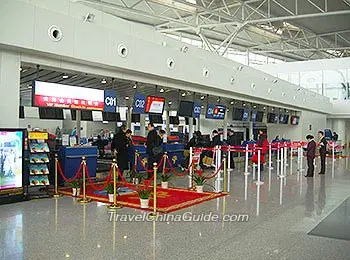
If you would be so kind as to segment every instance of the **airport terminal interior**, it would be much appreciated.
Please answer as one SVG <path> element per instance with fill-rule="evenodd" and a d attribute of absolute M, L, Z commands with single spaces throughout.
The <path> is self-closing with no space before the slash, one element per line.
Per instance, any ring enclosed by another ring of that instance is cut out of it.
<path fill-rule="evenodd" d="M 43 0 L 0 0 L 0 92 L 4 98 L 0 101 L 0 259 L 13 260 L 60 259 L 242 259 L 303 260 L 350 259 L 350 129 L 350 0 Z"/>

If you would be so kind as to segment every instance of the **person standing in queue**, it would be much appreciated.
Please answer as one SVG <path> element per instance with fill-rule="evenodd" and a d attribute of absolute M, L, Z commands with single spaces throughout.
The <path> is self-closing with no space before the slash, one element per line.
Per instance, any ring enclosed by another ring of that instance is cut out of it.
<path fill-rule="evenodd" d="M 316 152 L 316 142 L 314 141 L 314 137 L 311 135 L 307 135 L 306 138 L 308 142 L 307 147 L 307 163 L 308 167 L 307 174 L 306 173 L 305 177 L 313 177 L 314 175 L 314 160 Z"/>
<path fill-rule="evenodd" d="M 152 171 L 152 172 L 148 172 L 148 179 L 152 178 L 153 173 L 153 164 L 156 163 L 158 164 L 163 154 L 162 143 L 161 139 L 154 127 L 153 123 L 149 123 L 148 126 L 148 130 L 149 132 L 147 136 L 146 147 L 146 151 L 148 155 L 148 171 Z"/>
<path fill-rule="evenodd" d="M 222 143 L 220 137 L 220 136 L 217 130 L 213 130 L 212 132 L 212 136 L 211 147 L 214 148 L 214 147 L 222 145 Z"/>
<path fill-rule="evenodd" d="M 325 174 L 325 162 L 326 158 L 327 142 L 324 135 L 323 131 L 319 131 L 318 133 L 319 137 L 319 146 L 320 146 L 319 150 L 321 162 L 321 169 L 319 173 L 320 175 Z"/>
<path fill-rule="evenodd" d="M 266 134 L 261 130 L 259 130 L 259 133 L 257 143 L 257 148 L 260 149 L 261 153 L 260 154 L 260 170 L 263 171 L 264 169 L 264 167 L 263 167 L 266 161 L 265 156 L 268 149 L 269 144 L 267 138 Z M 252 162 L 256 164 L 258 164 L 258 154 L 259 153 L 255 152 L 252 158 Z"/>
<path fill-rule="evenodd" d="M 228 145 L 230 146 L 234 146 L 235 144 L 234 136 L 234 132 L 233 131 L 229 129 L 227 133 L 228 133 L 227 142 Z M 232 157 L 228 159 L 230 159 L 230 163 L 231 169 L 235 169 L 234 156 L 234 152 L 231 152 L 230 155 Z"/>
<path fill-rule="evenodd" d="M 124 171 L 129 169 L 129 160 L 128 151 L 130 144 L 130 143 L 129 139 L 131 135 L 131 130 L 127 130 L 125 125 L 123 125 L 118 133 L 115 135 L 111 146 L 112 150 L 116 156 L 117 160 L 118 167 L 122 175 Z"/>

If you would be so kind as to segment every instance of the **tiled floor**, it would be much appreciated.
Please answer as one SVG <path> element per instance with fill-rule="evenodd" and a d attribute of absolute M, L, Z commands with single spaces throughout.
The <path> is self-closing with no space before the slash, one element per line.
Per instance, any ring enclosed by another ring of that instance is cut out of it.
<path fill-rule="evenodd" d="M 83 206 L 70 197 L 38 200 L 0 206 L 0 259 L 8 260 L 33 259 L 179 259 L 260 259 L 298 260 L 350 259 L 350 241 L 308 235 L 317 225 L 344 202 L 350 195 L 350 174 L 347 161 L 343 159 L 333 163 L 329 159 L 327 173 L 323 180 L 318 174 L 312 179 L 301 178 L 301 182 L 297 180 L 296 165 L 293 165 L 293 175 L 289 175 L 285 185 L 277 178 L 275 170 L 271 170 L 271 182 L 269 186 L 269 172 L 265 169 L 264 178 L 265 182 L 260 191 L 260 200 L 257 202 L 257 188 L 249 175 L 246 201 L 244 197 L 244 177 L 241 169 L 236 169 L 232 174 L 230 189 L 230 196 L 214 200 L 174 213 L 175 215 L 216 214 L 220 215 L 249 214 L 248 222 L 147 222 L 120 222 L 110 221 L 110 215 L 105 205 L 93 203 Z M 132 216 L 143 212 L 134 209 L 124 208 L 117 211 L 119 215 L 128 214 Z M 187 185 L 187 179 L 177 181 L 177 185 Z M 350 216 L 346 215 L 338 221 L 349 220 Z"/>

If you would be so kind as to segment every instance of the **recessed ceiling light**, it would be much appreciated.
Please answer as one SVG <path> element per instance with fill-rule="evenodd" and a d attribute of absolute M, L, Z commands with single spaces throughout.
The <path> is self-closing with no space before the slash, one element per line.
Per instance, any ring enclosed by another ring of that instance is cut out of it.
<path fill-rule="evenodd" d="M 133 87 L 133 89 L 136 89 L 137 87 L 136 83 Z"/>
<path fill-rule="evenodd" d="M 231 84 L 233 84 L 235 80 L 234 76 L 233 78 L 232 76 L 230 79 Z"/>
<path fill-rule="evenodd" d="M 251 86 L 252 89 L 255 89 L 256 86 L 255 83 L 252 83 Z"/>
<path fill-rule="evenodd" d="M 270 87 L 268 90 L 268 93 L 272 93 L 272 89 Z"/>
<path fill-rule="evenodd" d="M 181 96 L 184 97 L 186 96 L 186 93 L 182 93 Z"/>
<path fill-rule="evenodd" d="M 231 110 L 227 109 L 227 113 L 228 112 Z"/>
<path fill-rule="evenodd" d="M 266 110 L 266 107 L 263 107 L 264 110 Z"/>
<path fill-rule="evenodd" d="M 171 105 L 172 103 L 172 101 L 169 101 L 168 104 Z"/>
<path fill-rule="evenodd" d="M 258 106 L 254 105 L 253 108 L 256 108 Z"/>
<path fill-rule="evenodd" d="M 234 101 L 231 101 L 230 104 L 233 105 L 234 103 Z"/>
<path fill-rule="evenodd" d="M 296 98 L 296 96 L 293 96 L 294 101 Z"/>
<path fill-rule="evenodd" d="M 129 96 L 126 96 L 125 99 L 128 100 L 129 100 Z"/>
<path fill-rule="evenodd" d="M 202 104 L 201 108 L 203 109 L 204 107 Z"/>
<path fill-rule="evenodd" d="M 20 67 L 19 71 L 20 69 L 20 73 L 22 71 L 22 67 Z"/>
<path fill-rule="evenodd" d="M 264 80 L 267 81 L 269 79 L 266 77 L 264 77 Z"/>
<path fill-rule="evenodd" d="M 290 113 L 289 112 L 287 109 L 286 113 Z"/>
<path fill-rule="evenodd" d="M 66 79 L 70 76 L 66 75 L 63 75 L 62 78 L 64 79 Z"/>
<path fill-rule="evenodd" d="M 272 108 L 272 111 L 274 111 L 274 108 Z"/>
<path fill-rule="evenodd" d="M 101 82 L 102 84 L 106 84 L 107 83 L 106 79 L 102 79 Z"/>
<path fill-rule="evenodd" d="M 203 100 L 205 97 L 206 96 L 201 96 L 201 100 Z"/>
<path fill-rule="evenodd" d="M 244 104 L 243 102 L 243 106 L 246 106 L 245 102 Z"/>
<path fill-rule="evenodd" d="M 163 93 L 164 91 L 164 89 L 162 87 L 160 90 L 160 93 Z"/>
<path fill-rule="evenodd" d="M 220 102 L 220 98 L 219 99 L 218 97 L 217 102 Z"/>
<path fill-rule="evenodd" d="M 27 85 L 28 89 L 32 89 L 32 85 Z"/>

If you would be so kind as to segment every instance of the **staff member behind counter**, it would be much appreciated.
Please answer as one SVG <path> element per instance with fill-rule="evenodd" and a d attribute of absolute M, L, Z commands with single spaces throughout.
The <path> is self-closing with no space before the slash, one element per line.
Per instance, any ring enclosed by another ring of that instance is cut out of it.
<path fill-rule="evenodd" d="M 129 170 L 129 161 L 128 150 L 132 143 L 131 140 L 131 135 L 132 131 L 130 129 L 126 129 L 126 125 L 122 125 L 120 129 L 119 133 L 116 134 L 113 139 L 111 146 L 112 152 L 113 150 L 117 158 L 118 168 L 119 168 L 121 173 L 123 174 L 125 170 Z"/>

